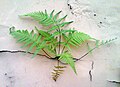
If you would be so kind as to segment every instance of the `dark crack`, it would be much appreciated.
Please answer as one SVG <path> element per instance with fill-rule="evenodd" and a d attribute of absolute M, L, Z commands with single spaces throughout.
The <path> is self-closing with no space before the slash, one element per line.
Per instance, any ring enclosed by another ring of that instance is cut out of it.
<path fill-rule="evenodd" d="M 94 61 L 92 61 L 92 66 L 91 64 L 92 68 L 91 67 L 92 71 L 94 67 Z"/>
<path fill-rule="evenodd" d="M 0 53 L 22 53 L 35 54 L 31 52 L 28 52 L 20 50 L 0 50 Z M 73 58 L 74 62 L 76 62 L 80 60 L 84 57 L 88 55 L 90 52 L 85 53 L 83 56 L 82 56 L 79 58 Z M 48 56 L 41 54 L 36 54 L 39 56 L 43 56 L 48 58 L 49 59 L 50 59 L 56 60 L 60 57 L 50 58 Z"/>
<path fill-rule="evenodd" d="M 120 84 L 120 82 L 118 81 L 107 81 L 113 83 Z"/>
<path fill-rule="evenodd" d="M 92 83 L 93 78 L 92 73 L 92 71 L 94 67 L 94 61 L 92 61 L 91 68 L 89 71 L 90 80 Z"/>
<path fill-rule="evenodd" d="M 0 53 L 22 53 L 35 54 L 31 52 L 28 52 L 20 50 L 13 50 L 15 51 L 9 50 L 0 50 Z M 43 56 L 49 59 L 56 60 L 58 60 L 59 57 L 58 56 L 54 58 L 51 58 L 45 55 L 41 54 L 36 54 L 39 56 Z M 78 59 L 75 58 L 73 58 L 76 63 L 76 61 Z M 61 61 L 59 61 L 63 64 L 68 64 L 66 63 L 65 63 Z M 6 73 L 5 75 L 7 75 Z"/>
<path fill-rule="evenodd" d="M 13 51 L 11 50 L 1 50 L 0 53 L 23 53 L 34 54 L 34 53 L 24 51 L 18 50 Z M 36 54 L 40 56 L 44 56 L 48 58 L 46 55 L 38 54 Z"/>
<path fill-rule="evenodd" d="M 90 81 L 92 81 L 92 77 L 91 70 L 89 71 Z"/>

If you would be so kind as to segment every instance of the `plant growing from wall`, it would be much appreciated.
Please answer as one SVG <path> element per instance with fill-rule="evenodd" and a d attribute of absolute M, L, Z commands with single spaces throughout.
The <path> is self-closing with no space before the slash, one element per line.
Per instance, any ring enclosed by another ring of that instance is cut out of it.
<path fill-rule="evenodd" d="M 27 16 L 31 17 L 37 21 L 42 25 L 45 27 L 47 27 L 47 30 L 39 29 L 36 27 L 34 28 L 36 29 L 29 32 L 28 30 L 15 30 L 14 28 L 10 28 L 10 33 L 13 37 L 17 39 L 17 42 L 22 43 L 24 43 L 25 44 L 21 47 L 25 47 L 29 46 L 29 47 L 26 52 L 27 53 L 31 51 L 32 51 L 33 48 L 35 48 L 35 50 L 32 57 L 34 57 L 42 51 L 44 52 L 45 56 L 46 57 L 52 59 L 56 59 L 58 62 L 57 67 L 56 65 L 54 70 L 53 68 L 52 76 L 53 80 L 55 80 L 56 81 L 59 76 L 64 70 L 65 67 L 66 69 L 66 66 L 61 66 L 59 63 L 60 61 L 70 65 L 76 75 L 77 73 L 75 66 L 75 61 L 77 61 L 78 60 L 74 58 L 71 53 L 72 46 L 78 47 L 86 41 L 91 40 L 95 41 L 97 44 L 95 48 L 91 49 L 89 49 L 91 50 L 80 58 L 82 58 L 90 52 L 92 51 L 99 46 L 104 44 L 110 42 L 111 40 L 105 42 L 99 43 L 101 44 L 97 43 L 100 41 L 92 37 L 87 34 L 78 31 L 73 29 L 65 29 L 65 25 L 66 26 L 72 23 L 73 21 L 66 22 L 64 21 L 67 16 L 68 15 L 66 15 L 61 18 L 58 17 L 61 12 L 60 10 L 58 13 L 54 14 L 54 9 L 49 15 L 45 9 L 45 12 L 37 12 L 29 13 L 22 16 Z M 79 57 L 78 61 L 80 59 Z"/>

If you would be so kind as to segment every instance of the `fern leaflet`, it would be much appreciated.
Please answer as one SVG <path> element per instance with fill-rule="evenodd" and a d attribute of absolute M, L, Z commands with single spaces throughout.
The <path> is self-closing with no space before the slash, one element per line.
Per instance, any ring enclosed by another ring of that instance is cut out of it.
<path fill-rule="evenodd" d="M 37 12 L 34 12 L 23 15 L 24 16 L 29 16 L 36 20 L 41 24 L 45 26 L 48 26 L 53 25 L 50 29 L 49 31 L 55 30 L 59 28 L 57 27 L 64 27 L 64 26 L 69 24 L 73 22 L 74 21 L 66 22 L 60 22 L 63 21 L 67 16 L 67 15 L 63 17 L 58 19 L 58 15 L 63 11 L 60 11 L 54 15 L 53 16 L 54 10 L 49 14 L 51 15 L 48 14 L 46 10 L 44 11 L 46 12 L 39 12 L 41 11 Z"/>

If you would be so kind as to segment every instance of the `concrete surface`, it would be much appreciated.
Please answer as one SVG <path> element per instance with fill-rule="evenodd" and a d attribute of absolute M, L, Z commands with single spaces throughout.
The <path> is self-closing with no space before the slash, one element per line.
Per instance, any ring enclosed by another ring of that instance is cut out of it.
<path fill-rule="evenodd" d="M 50 12 L 54 9 L 57 11 L 61 10 L 63 11 L 62 15 L 63 15 L 67 14 L 68 16 L 67 20 L 75 20 L 73 21 L 75 22 L 68 27 L 73 27 L 77 30 L 87 33 L 96 38 L 101 40 L 105 40 L 117 37 L 118 39 L 107 45 L 101 47 L 97 49 L 91 54 L 87 55 L 82 61 L 76 62 L 76 67 L 78 74 L 79 75 L 75 75 L 71 68 L 68 66 L 65 70 L 65 71 L 55 83 L 51 78 L 51 72 L 54 66 L 55 64 L 56 66 L 57 61 L 50 60 L 46 58 L 37 56 L 33 59 L 31 59 L 31 55 L 29 54 L 25 55 L 21 53 L 12 54 L 10 53 L 0 53 L 0 87 L 120 87 L 120 50 L 119 52 L 120 46 L 120 11 L 120 1 L 118 0 L 0 0 L 0 11 L 1 9 L 0 16 L 0 50 L 26 50 L 20 48 L 21 44 L 16 43 L 15 39 L 9 35 L 9 27 L 14 26 L 18 29 L 27 29 L 29 30 L 34 29 L 34 25 L 40 28 L 42 27 L 36 22 L 30 19 L 21 19 L 17 16 L 19 15 L 30 12 L 39 11 L 46 9 Z M 82 47 L 73 51 L 73 53 L 75 57 L 80 57 L 84 53 L 87 51 L 85 46 Z M 92 80 L 90 77 L 90 71 L 91 72 Z"/>

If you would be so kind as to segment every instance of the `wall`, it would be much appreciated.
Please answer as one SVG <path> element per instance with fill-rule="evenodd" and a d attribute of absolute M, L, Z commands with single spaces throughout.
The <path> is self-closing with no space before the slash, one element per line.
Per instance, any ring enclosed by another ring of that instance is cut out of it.
<path fill-rule="evenodd" d="M 0 18 L 0 50 L 26 50 L 20 48 L 21 44 L 16 43 L 15 39 L 9 35 L 9 29 L 11 26 L 15 26 L 17 30 L 18 29 L 26 29 L 30 30 L 35 28 L 33 27 L 36 26 L 40 28 L 42 28 L 39 24 L 31 19 L 22 19 L 17 15 L 21 15 L 29 12 L 40 11 L 44 11 L 46 8 L 49 12 L 55 9 L 56 11 L 63 10 L 62 15 L 68 15 L 68 18 L 65 20 L 72 20 L 75 22 L 68 27 L 76 28 L 75 29 L 86 33 L 89 34 L 94 37 L 101 40 L 105 40 L 117 37 L 117 40 L 114 41 L 93 51 L 93 53 L 88 55 L 80 61 L 76 62 L 76 67 L 78 74 L 79 75 L 75 75 L 71 68 L 68 66 L 65 70 L 65 71 L 55 83 L 51 78 L 51 73 L 53 68 L 57 63 L 57 61 L 55 61 L 42 57 L 38 56 L 33 59 L 31 59 L 32 54 L 31 56 L 30 54 L 25 55 L 21 53 L 0 53 L 0 87 L 74 87 L 120 87 L 120 50 L 119 52 L 120 46 L 120 29 L 119 31 L 120 24 L 120 20 L 119 22 L 120 16 L 120 1 L 118 0 L 63 0 L 1 0 L 0 3 L 0 11 L 1 9 Z M 74 56 L 78 58 L 78 57 L 82 56 L 86 51 L 87 53 L 86 46 L 86 45 L 82 47 L 73 51 Z"/>

